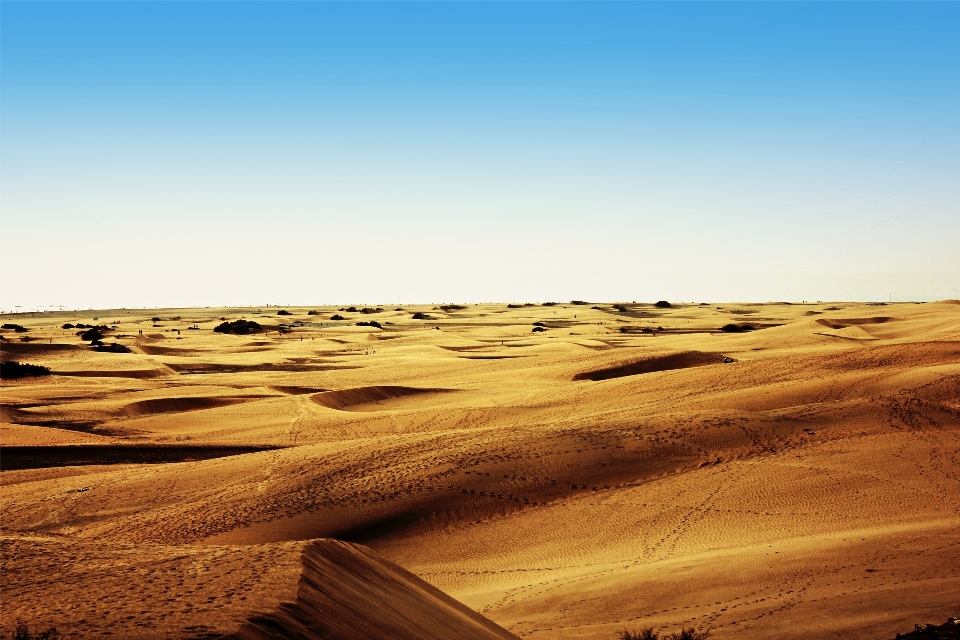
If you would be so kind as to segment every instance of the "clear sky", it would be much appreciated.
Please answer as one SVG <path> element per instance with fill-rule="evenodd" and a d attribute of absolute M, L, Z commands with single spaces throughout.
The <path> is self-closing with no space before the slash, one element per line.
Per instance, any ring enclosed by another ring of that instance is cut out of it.
<path fill-rule="evenodd" d="M 0 308 L 64 305 L 70 307 L 567 300 L 868 300 L 960 298 L 960 2 L 583 3 L 31 2 L 1 2 L 0 16 Z"/>

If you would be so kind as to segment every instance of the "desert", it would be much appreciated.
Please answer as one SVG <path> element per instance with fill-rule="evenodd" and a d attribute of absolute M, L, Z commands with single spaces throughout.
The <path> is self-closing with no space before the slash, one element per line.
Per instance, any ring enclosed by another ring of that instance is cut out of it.
<path fill-rule="evenodd" d="M 20 622 L 37 631 L 55 627 L 62 638 L 506 638 L 614 640 L 650 628 L 664 637 L 687 630 L 714 638 L 889 638 L 960 614 L 960 303 L 816 303 L 589 302 L 519 303 L 138 309 L 3 314 L 0 479 L 3 638 Z"/>

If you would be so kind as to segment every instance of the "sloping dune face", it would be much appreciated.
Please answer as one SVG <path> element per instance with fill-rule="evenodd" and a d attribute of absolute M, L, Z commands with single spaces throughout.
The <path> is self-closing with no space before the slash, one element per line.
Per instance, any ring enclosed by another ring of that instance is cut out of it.
<path fill-rule="evenodd" d="M 289 332 L 258 335 L 257 340 L 213 333 L 221 318 L 276 322 L 252 309 L 93 312 L 110 321 L 129 353 L 96 353 L 60 325 L 93 319 L 52 313 L 14 320 L 48 348 L 18 350 L 14 359 L 51 368 L 52 376 L 4 381 L 0 384 L 1 636 L 20 618 L 37 630 L 55 626 L 67 637 L 96 637 L 106 627 L 117 637 L 325 637 L 354 628 L 376 637 L 494 637 L 501 632 L 408 576 L 412 574 L 518 638 L 617 640 L 620 630 L 699 628 L 714 638 L 888 638 L 956 614 L 960 582 L 960 306 L 956 304 L 832 304 L 643 305 L 474 305 L 449 316 L 426 306 L 378 312 L 380 328 L 355 326 L 360 315 L 334 308 L 290 309 Z M 140 349 L 156 339 L 137 337 L 151 317 L 182 318 L 180 326 L 164 324 L 166 350 Z M 319 322 L 309 311 L 349 316 L 343 323 Z M 757 330 L 730 334 L 719 328 L 746 322 Z"/>
<path fill-rule="evenodd" d="M 333 409 L 342 410 L 356 410 L 387 401 L 396 399 L 428 394 L 432 395 L 449 391 L 448 389 L 439 389 L 417 388 L 401 386 L 380 385 L 376 386 L 363 387 L 318 393 L 313 396 L 313 401 L 322 406 Z"/>
<path fill-rule="evenodd" d="M 406 640 L 443 640 L 453 638 L 468 640 L 508 640 L 516 637 L 402 568 L 379 557 L 364 547 L 332 540 L 320 540 L 307 546 L 303 555 L 303 568 L 295 603 L 285 603 L 269 614 L 253 618 L 237 632 L 227 637 L 233 640 L 255 640 L 293 638 L 324 640 L 365 640 L 371 638 Z"/>
<path fill-rule="evenodd" d="M 727 358 L 719 354 L 689 351 L 679 353 L 647 358 L 634 362 L 587 372 L 582 372 L 573 376 L 573 380 L 591 380 L 596 381 L 663 371 L 682 369 L 713 364 L 722 364 Z"/>
<path fill-rule="evenodd" d="M 0 558 L 4 563 L 4 605 L 25 612 L 35 611 L 33 587 L 39 581 L 50 598 L 45 619 L 59 619 L 59 631 L 67 637 L 92 638 L 108 634 L 123 638 L 159 639 L 173 637 L 194 638 L 340 640 L 379 638 L 398 640 L 462 639 L 467 640 L 505 640 L 517 637 L 417 577 L 362 546 L 331 540 L 246 547 L 100 545 L 92 541 L 33 536 L 28 538 L 0 535 Z M 63 625 L 64 612 L 82 608 L 82 613 Z M 97 567 L 93 580 L 88 568 Z"/>

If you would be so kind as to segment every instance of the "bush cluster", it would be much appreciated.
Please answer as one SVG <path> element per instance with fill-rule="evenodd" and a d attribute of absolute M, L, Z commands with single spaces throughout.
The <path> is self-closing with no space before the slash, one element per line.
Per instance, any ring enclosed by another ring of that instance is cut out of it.
<path fill-rule="evenodd" d="M 262 332 L 263 328 L 258 322 L 241 319 L 230 322 L 224 322 L 214 328 L 214 332 L 229 334 L 245 335 Z"/>
<path fill-rule="evenodd" d="M 95 341 L 92 345 L 95 351 L 113 353 L 131 353 L 131 349 L 126 346 L 118 343 L 105 344 L 100 341 Z"/>
<path fill-rule="evenodd" d="M 51 375 L 50 368 L 42 366 L 24 363 L 20 363 L 16 361 L 8 361 L 0 363 L 0 378 L 10 379 Z"/>
<path fill-rule="evenodd" d="M 98 326 L 94 326 L 77 333 L 81 338 L 83 340 L 93 342 L 100 341 L 104 338 L 106 333 L 112 330 L 111 328 L 105 325 Z"/>
<path fill-rule="evenodd" d="M 51 627 L 44 631 L 31 632 L 28 625 L 23 621 L 18 619 L 12 636 L 12 640 L 59 640 L 61 636 L 55 627 Z"/>
<path fill-rule="evenodd" d="M 620 640 L 706 640 L 710 631 L 698 631 L 693 628 L 688 628 L 669 635 L 661 636 L 658 632 L 654 632 L 652 628 L 648 628 L 637 631 L 631 632 L 625 629 L 620 632 Z"/>

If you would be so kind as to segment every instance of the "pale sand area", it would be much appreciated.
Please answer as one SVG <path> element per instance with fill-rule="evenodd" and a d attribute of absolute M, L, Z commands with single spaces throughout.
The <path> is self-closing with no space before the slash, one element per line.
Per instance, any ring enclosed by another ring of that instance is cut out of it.
<path fill-rule="evenodd" d="M 658 309 L 650 305 L 473 305 L 447 311 L 427 305 L 367 314 L 327 308 L 303 309 L 183 309 L 3 317 L 31 331 L 4 331 L 3 358 L 49 366 L 58 376 L 3 382 L 0 466 L 9 469 L 11 446 L 162 445 L 177 462 L 125 459 L 122 451 L 102 463 L 0 472 L 4 579 L 2 619 L 5 634 L 16 617 L 86 637 L 108 628 L 114 637 L 215 637 L 295 599 L 306 540 L 329 537 L 362 543 L 522 638 L 614 638 L 621 628 L 710 629 L 714 638 L 884 638 L 960 612 L 960 303 L 919 304 L 710 304 Z M 116 320 L 119 328 L 104 340 L 129 346 L 133 353 L 94 353 L 62 322 L 100 324 Z M 245 336 L 214 334 L 220 318 L 257 320 L 272 332 Z M 751 323 L 757 331 L 727 334 L 716 329 L 728 323 Z M 227 446 L 262 446 L 262 451 L 219 457 Z M 354 325 L 374 319 L 383 329 Z"/>

